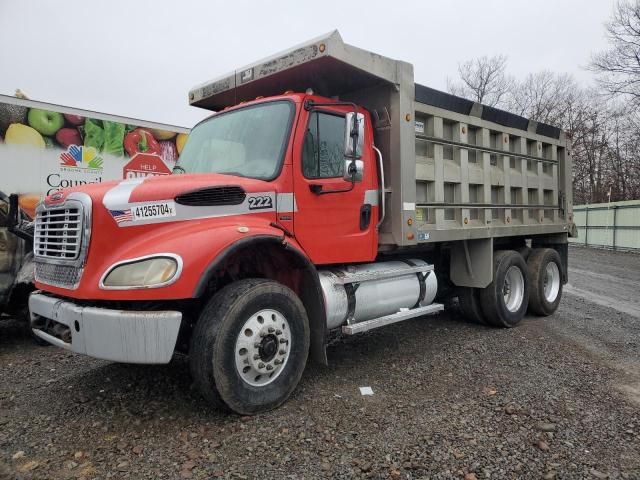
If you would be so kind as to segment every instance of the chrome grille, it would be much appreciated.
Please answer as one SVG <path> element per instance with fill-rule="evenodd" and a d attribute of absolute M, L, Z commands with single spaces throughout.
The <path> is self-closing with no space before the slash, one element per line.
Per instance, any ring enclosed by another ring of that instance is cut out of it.
<path fill-rule="evenodd" d="M 82 207 L 78 203 L 55 208 L 45 209 L 38 211 L 35 224 L 34 253 L 36 257 L 52 258 L 64 260 L 74 260 L 79 258 L 82 239 L 83 217 Z"/>
<path fill-rule="evenodd" d="M 81 279 L 90 241 L 91 229 L 91 217 L 92 205 L 91 198 L 83 192 L 71 192 L 63 205 L 48 206 L 44 203 L 40 203 L 36 210 L 34 241 L 34 247 L 35 278 L 37 282 L 69 289 L 76 289 L 79 285 Z"/>
<path fill-rule="evenodd" d="M 66 288 L 76 288 L 81 278 L 83 269 L 72 265 L 35 262 L 35 277 L 36 281 L 50 285 Z"/>

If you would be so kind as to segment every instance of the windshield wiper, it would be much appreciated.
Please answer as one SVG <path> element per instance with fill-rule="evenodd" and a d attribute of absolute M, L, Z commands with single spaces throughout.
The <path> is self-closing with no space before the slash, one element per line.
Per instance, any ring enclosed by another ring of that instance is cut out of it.
<path fill-rule="evenodd" d="M 177 172 L 182 173 L 186 173 L 186 170 L 182 167 L 179 165 L 175 165 L 172 170 L 172 173 L 176 173 Z"/>

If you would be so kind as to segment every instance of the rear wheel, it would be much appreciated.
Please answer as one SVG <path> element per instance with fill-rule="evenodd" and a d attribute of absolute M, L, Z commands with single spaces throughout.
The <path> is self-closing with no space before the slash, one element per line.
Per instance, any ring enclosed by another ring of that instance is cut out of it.
<path fill-rule="evenodd" d="M 471 322 L 483 325 L 487 323 L 483 312 L 480 305 L 480 292 L 478 288 L 464 287 L 458 287 L 458 300 L 460 308 L 464 317 Z"/>
<path fill-rule="evenodd" d="M 533 250 L 527 261 L 528 273 L 528 277 L 530 286 L 529 309 L 537 315 L 546 316 L 553 314 L 558 307 L 561 300 L 562 292 L 562 277 L 561 273 L 562 269 L 560 256 L 556 250 L 547 248 L 542 248 Z"/>
<path fill-rule="evenodd" d="M 529 296 L 529 285 L 527 277 L 527 265 L 520 254 L 511 250 L 494 252 L 494 270 L 493 281 L 480 292 L 481 307 L 486 319 L 489 324 L 500 327 L 513 327 L 522 320 L 527 309 Z"/>
<path fill-rule="evenodd" d="M 309 329 L 306 311 L 295 293 L 285 286 L 273 281 L 260 279 L 250 279 L 236 282 L 224 288 L 211 299 L 202 313 L 192 335 L 190 353 L 190 367 L 195 383 L 205 398 L 217 406 L 225 406 L 239 414 L 255 414 L 275 408 L 284 402 L 294 390 L 304 370 L 309 350 Z"/>

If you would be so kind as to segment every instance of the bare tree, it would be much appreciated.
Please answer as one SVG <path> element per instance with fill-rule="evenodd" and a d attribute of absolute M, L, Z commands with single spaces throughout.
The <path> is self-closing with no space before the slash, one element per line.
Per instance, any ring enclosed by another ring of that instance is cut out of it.
<path fill-rule="evenodd" d="M 610 94 L 629 96 L 636 106 L 640 105 L 640 0 L 629 1 L 621 0 L 616 6 L 611 19 L 606 25 L 606 32 L 612 47 L 608 50 L 595 54 L 592 59 L 591 69 L 599 74 L 599 81 L 603 89 Z"/>
<path fill-rule="evenodd" d="M 582 92 L 572 76 L 568 74 L 560 74 L 545 70 L 540 72 L 528 74 L 522 82 L 516 82 L 505 103 L 506 109 L 520 115 L 537 121 L 554 125 L 563 125 L 567 120 L 571 107 L 575 105 Z"/>
<path fill-rule="evenodd" d="M 586 100 L 577 105 L 573 112 L 573 118 L 569 119 L 571 126 L 573 167 L 574 171 L 574 200 L 575 204 L 605 201 L 609 185 L 609 143 L 611 134 L 610 119 L 610 112 L 605 108 L 596 94 L 589 92 L 586 96 Z"/>
<path fill-rule="evenodd" d="M 625 200 L 640 198 L 640 129 L 636 112 L 625 105 L 613 103 L 602 96 L 600 92 L 591 90 L 582 92 L 571 105 L 561 125 L 571 134 L 572 145 L 574 200 L 576 204 Z"/>
<path fill-rule="evenodd" d="M 458 66 L 460 81 L 447 80 L 448 89 L 450 93 L 490 106 L 500 106 L 510 91 L 514 81 L 505 73 L 507 57 L 503 55 L 489 57 L 485 56 L 464 62 Z"/>
<path fill-rule="evenodd" d="M 609 148 L 611 176 L 611 184 L 612 200 L 622 200 L 640 198 L 640 161 L 640 141 L 639 136 L 640 132 L 636 111 L 630 112 L 626 106 L 618 105 L 611 108 L 612 113 L 611 122 L 612 133 Z"/>

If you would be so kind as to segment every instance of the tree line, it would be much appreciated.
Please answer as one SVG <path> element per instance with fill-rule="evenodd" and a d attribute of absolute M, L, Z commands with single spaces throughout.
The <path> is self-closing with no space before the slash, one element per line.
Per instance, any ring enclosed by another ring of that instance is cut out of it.
<path fill-rule="evenodd" d="M 483 104 L 503 109 L 537 121 L 561 127 L 569 133 L 572 144 L 574 203 L 579 204 L 636 199 L 640 199 L 640 0 L 621 0 L 616 5 L 610 20 L 604 25 L 610 48 L 594 54 L 588 67 L 596 77 L 595 86 L 583 87 L 569 74 L 545 70 L 528 74 L 524 79 L 517 79 L 507 73 L 507 58 L 503 55 L 477 58 L 460 64 L 458 70 L 459 78 L 447 81 L 449 92 Z"/>

